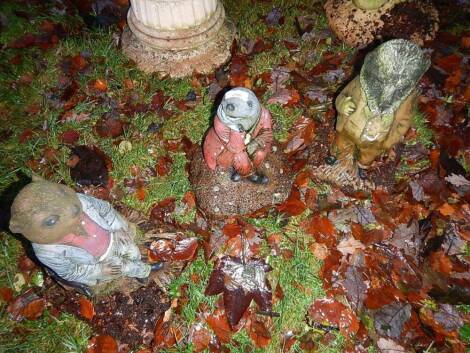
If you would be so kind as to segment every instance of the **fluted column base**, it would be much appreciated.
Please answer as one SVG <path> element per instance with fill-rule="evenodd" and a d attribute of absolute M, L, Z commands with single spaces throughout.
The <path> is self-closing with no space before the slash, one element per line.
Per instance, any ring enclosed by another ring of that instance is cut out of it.
<path fill-rule="evenodd" d="M 209 73 L 229 60 L 231 46 L 235 33 L 235 27 L 231 22 L 225 19 L 225 14 L 221 6 L 212 17 L 206 22 L 193 28 L 169 31 L 150 29 L 138 21 L 131 8 L 128 15 L 128 25 L 123 32 L 121 39 L 122 50 L 129 58 L 133 60 L 143 72 L 159 72 L 176 78 L 190 75 L 195 71 L 202 73 Z"/>

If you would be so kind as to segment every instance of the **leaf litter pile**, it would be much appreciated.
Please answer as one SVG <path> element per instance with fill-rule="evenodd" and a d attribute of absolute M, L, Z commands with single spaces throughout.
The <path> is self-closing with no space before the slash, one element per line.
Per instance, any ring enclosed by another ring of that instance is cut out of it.
<path fill-rule="evenodd" d="M 62 288 L 46 275 L 8 232 L 1 233 L 3 254 L 0 287 L 1 319 L 0 342 L 5 352 L 46 352 L 47 338 L 40 342 L 38 332 L 69 319 L 67 326 L 86 324 L 53 352 L 84 351 L 89 353 L 128 352 L 306 352 L 323 351 L 367 352 L 373 348 L 382 352 L 465 352 L 470 339 L 469 313 L 470 295 L 470 181 L 469 68 L 470 32 L 458 28 L 461 9 L 437 0 L 443 29 L 425 49 L 432 59 L 432 66 L 420 82 L 419 112 L 404 142 L 377 161 L 369 173 L 377 186 L 371 193 L 353 192 L 317 182 L 314 169 L 324 162 L 334 138 L 335 111 L 332 103 L 339 90 L 354 76 L 366 53 L 345 48 L 328 30 L 320 3 L 293 5 L 262 1 L 248 15 L 249 0 L 237 5 L 226 4 L 227 13 L 242 27 L 240 38 L 233 43 L 231 62 L 211 75 L 194 74 L 190 78 L 178 81 L 142 74 L 119 51 L 116 40 L 125 23 L 127 1 L 43 2 L 30 0 L 19 3 L 31 5 L 31 11 L 22 10 L 7 2 L 3 5 L 10 16 L 0 16 L 2 83 L 0 110 L 3 161 L 1 185 L 3 194 L 0 223 L 6 229 L 12 189 L 22 182 L 22 173 L 36 173 L 109 201 L 140 228 L 143 253 L 148 262 L 165 262 L 164 269 L 144 283 L 121 284 L 120 290 L 92 298 Z M 273 113 L 275 134 L 297 176 L 289 197 L 284 203 L 249 216 L 214 221 L 199 213 L 187 179 L 186 165 L 209 125 L 212 105 L 223 91 L 231 86 L 252 88 Z M 13 31 L 15 19 L 34 26 L 19 33 Z M 95 45 L 76 44 L 87 41 L 98 41 Z"/>

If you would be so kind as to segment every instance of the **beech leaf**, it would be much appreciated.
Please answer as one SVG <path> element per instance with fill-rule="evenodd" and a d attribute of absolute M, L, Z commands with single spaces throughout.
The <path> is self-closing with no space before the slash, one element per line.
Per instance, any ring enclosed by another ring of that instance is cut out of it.
<path fill-rule="evenodd" d="M 236 326 L 253 299 L 256 302 L 262 311 L 271 312 L 272 308 L 272 293 L 266 278 L 266 272 L 270 271 L 271 267 L 263 260 L 257 259 L 249 259 L 244 262 L 238 257 L 224 256 L 218 262 L 212 273 L 205 291 L 205 295 L 212 295 L 223 294 L 226 314 L 231 327 Z"/>

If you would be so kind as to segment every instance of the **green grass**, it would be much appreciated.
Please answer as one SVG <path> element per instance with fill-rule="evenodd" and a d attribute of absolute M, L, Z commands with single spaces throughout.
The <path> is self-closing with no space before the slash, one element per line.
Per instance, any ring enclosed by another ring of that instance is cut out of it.
<path fill-rule="evenodd" d="M 434 145 L 434 134 L 430 127 L 425 115 L 425 114 L 418 112 L 413 116 L 412 122 L 412 126 L 416 131 L 417 137 L 409 143 L 415 143 L 419 142 L 424 146 L 428 148 Z"/>
<path fill-rule="evenodd" d="M 141 72 L 122 54 L 116 44 L 117 29 L 91 30 L 86 28 L 80 18 L 66 15 L 53 15 L 38 7 L 25 8 L 21 3 L 9 1 L 0 3 L 0 10 L 10 21 L 0 35 L 0 44 L 7 44 L 29 32 L 34 33 L 46 18 L 62 24 L 73 31 L 54 48 L 44 51 L 37 48 L 5 49 L 0 52 L 0 132 L 10 131 L 0 144 L 0 193 L 31 174 L 30 162 L 40 163 L 41 168 L 35 172 L 51 180 L 74 186 L 66 164 L 71 149 L 61 143 L 59 137 L 64 131 L 72 129 L 80 133 L 79 144 L 96 145 L 113 160 L 113 168 L 110 174 L 118 188 L 124 191 L 123 203 L 130 207 L 146 212 L 157 202 L 168 197 L 175 197 L 178 203 L 190 186 L 185 168 L 187 160 L 183 152 L 170 153 L 173 163 L 167 177 L 150 177 L 145 199 L 141 202 L 124 184 L 124 179 L 132 177 L 132 169 L 136 166 L 143 171 L 154 167 L 159 157 L 167 153 L 162 140 L 187 137 L 194 143 L 200 143 L 211 122 L 212 103 L 205 88 L 194 88 L 191 79 L 164 79 Z M 273 308 L 281 315 L 273 320 L 272 342 L 267 349 L 253 351 L 251 341 L 245 329 L 237 333 L 228 347 L 231 353 L 254 352 L 279 352 L 281 334 L 287 330 L 294 330 L 298 336 L 313 334 L 304 319 L 306 311 L 313 299 L 323 295 L 320 279 L 316 275 L 321 263 L 314 258 L 307 246 L 310 239 L 299 230 L 298 223 L 301 218 L 289 220 L 271 213 L 267 218 L 248 220 L 263 229 L 267 235 L 275 232 L 283 235 L 281 246 L 295 254 L 290 260 L 269 256 L 269 263 L 274 267 L 269 277 L 274 287 L 279 282 L 286 297 Z M 298 0 L 265 2 L 242 1 L 225 1 L 226 14 L 237 24 L 240 37 L 251 39 L 262 38 L 273 44 L 273 49 L 253 56 L 249 63 L 249 73 L 252 78 L 292 59 L 283 41 L 299 37 L 293 24 L 297 15 L 312 14 L 318 4 Z M 86 324 L 73 316 L 63 313 L 57 318 L 50 315 L 49 308 L 39 320 L 14 322 L 6 315 L 6 303 L 0 303 L 0 352 L 48 353 L 83 352 L 92 331 Z M 175 112 L 171 118 L 163 118 L 155 112 L 138 113 L 131 117 L 120 117 L 128 122 L 129 126 L 122 139 L 131 142 L 131 150 L 121 154 L 115 139 L 102 139 L 94 132 L 94 126 L 103 114 L 112 110 L 109 101 L 121 102 L 131 95 L 134 102 L 148 104 L 157 90 L 163 90 L 168 99 L 164 108 Z M 62 71 L 60 65 L 66 56 L 85 55 L 90 68 L 74 77 L 86 98 L 70 110 L 77 114 L 89 114 L 88 121 L 63 123 L 58 122 L 63 110 L 51 104 L 48 94 L 57 88 Z M 182 286 L 187 287 L 185 296 L 190 300 L 183 306 L 181 317 L 185 325 L 197 322 L 198 309 L 202 303 L 213 309 L 218 296 L 206 297 L 204 292 L 213 264 L 205 262 L 201 253 L 169 287 L 172 298 L 179 296 Z M 9 233 L 0 233 L 0 286 L 13 287 L 18 270 L 17 258 L 24 253 L 20 242 Z M 269 106 L 274 120 L 274 135 L 280 142 L 285 140 L 293 123 L 302 113 L 302 109 L 285 107 L 275 104 Z M 294 59 L 311 68 L 320 61 L 324 52 L 345 50 L 341 47 L 313 42 L 302 44 Z M 284 24 L 272 30 L 262 20 L 274 6 L 280 8 L 285 18 Z M 173 102 L 184 99 L 190 90 L 195 90 L 200 97 L 194 109 L 184 112 L 177 109 Z M 107 80 L 106 102 L 94 97 L 88 85 L 95 79 Z M 45 148 L 56 149 L 57 163 L 46 163 L 43 158 Z M 194 219 L 195 211 L 185 214 L 174 214 L 178 222 L 187 223 Z M 161 136 L 146 132 L 150 123 L 162 123 Z M 192 353 L 191 345 L 181 344 L 167 352 Z M 17 141 L 26 128 L 31 129 L 33 137 L 21 144 Z M 324 351 L 338 352 L 342 349 L 340 337 Z M 18 10 L 25 11 L 33 18 L 29 21 L 13 14 Z M 326 18 L 320 13 L 317 22 L 318 29 L 326 28 Z M 9 63 L 17 54 L 21 54 L 21 63 L 15 66 Z M 261 256 L 269 255 L 270 249 L 264 241 Z M 126 89 L 125 80 L 132 81 L 134 89 Z M 31 77 L 31 83 L 21 83 L 23 79 Z M 301 352 L 297 342 L 292 351 Z M 39 108 L 31 114 L 33 105 Z M 296 5 L 304 5 L 302 11 Z"/>
<path fill-rule="evenodd" d="M 182 285 L 187 286 L 184 296 L 190 299 L 189 301 L 184 307 L 182 311 L 182 317 L 189 325 L 195 322 L 197 318 L 198 309 L 202 303 L 206 305 L 211 309 L 215 309 L 216 296 L 206 296 L 204 293 L 210 275 L 212 271 L 212 264 L 206 263 L 201 250 L 198 257 L 193 261 L 184 273 L 170 284 L 169 291 L 171 298 L 182 297 Z"/>
<path fill-rule="evenodd" d="M 0 353 L 81 353 L 86 349 L 91 332 L 91 329 L 82 321 L 77 319 L 70 314 L 63 313 L 56 317 L 52 316 L 48 311 L 45 311 L 41 319 L 32 321 L 28 320 L 17 322 L 9 319 L 2 308 L 2 315 L 0 318 Z"/>

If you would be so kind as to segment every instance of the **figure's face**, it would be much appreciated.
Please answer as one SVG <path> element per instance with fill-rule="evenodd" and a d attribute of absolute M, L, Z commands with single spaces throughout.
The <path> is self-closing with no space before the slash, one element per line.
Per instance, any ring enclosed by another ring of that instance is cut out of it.
<path fill-rule="evenodd" d="M 224 113 L 223 122 L 239 131 L 249 131 L 257 122 L 259 118 L 261 110 L 260 103 L 254 93 L 247 89 L 243 88 L 235 88 L 225 94 L 220 107 Z"/>
<path fill-rule="evenodd" d="M 23 189 L 16 198 L 12 207 L 12 218 L 10 222 L 10 229 L 16 233 L 22 233 L 26 238 L 35 243 L 44 244 L 56 243 L 69 233 L 76 232 L 79 226 L 79 219 L 82 212 L 81 204 L 75 192 L 66 186 L 48 182 L 36 182 L 30 184 Z"/>

